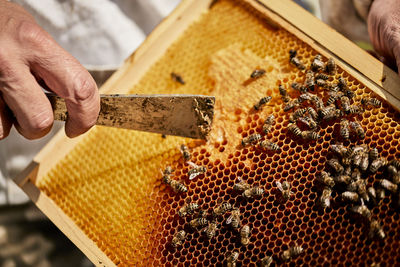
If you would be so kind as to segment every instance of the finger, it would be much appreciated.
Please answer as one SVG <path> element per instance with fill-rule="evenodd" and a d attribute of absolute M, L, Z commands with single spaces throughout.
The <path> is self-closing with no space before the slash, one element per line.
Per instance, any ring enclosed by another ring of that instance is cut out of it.
<path fill-rule="evenodd" d="M 59 96 L 65 99 L 68 112 L 68 118 L 65 129 L 68 136 L 73 137 L 85 132 L 94 125 L 97 119 L 100 108 L 100 99 L 96 83 L 86 69 L 73 57 L 62 48 L 45 32 L 34 27 L 31 34 L 33 40 L 28 42 L 31 47 L 32 55 L 29 60 L 32 71 L 45 82 L 48 87 Z"/>
<path fill-rule="evenodd" d="M 9 134 L 10 130 L 12 126 L 12 115 L 9 110 L 1 96 L 0 97 L 0 140 L 6 138 Z"/>
<path fill-rule="evenodd" d="M 47 98 L 26 65 L 17 65 L 19 64 L 13 66 L 17 71 L 13 71 L 12 76 L 5 83 L 3 80 L 3 88 L 0 88 L 2 92 L 4 100 L 13 113 L 16 119 L 15 125 L 17 130 L 25 137 L 28 139 L 37 139 L 47 134 L 50 130 L 53 123 L 53 114 L 51 105 Z"/>

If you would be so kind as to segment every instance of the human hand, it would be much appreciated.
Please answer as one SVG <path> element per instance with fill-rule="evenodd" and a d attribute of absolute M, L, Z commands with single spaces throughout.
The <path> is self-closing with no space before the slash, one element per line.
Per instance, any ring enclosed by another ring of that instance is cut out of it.
<path fill-rule="evenodd" d="M 39 138 L 47 134 L 53 125 L 53 114 L 51 105 L 38 83 L 43 83 L 53 92 L 65 99 L 68 112 L 68 119 L 65 126 L 67 136 L 74 137 L 85 132 L 95 124 L 100 108 L 100 101 L 96 83 L 84 67 L 53 40 L 50 35 L 37 25 L 33 17 L 20 6 L 9 2 L 0 0 L 0 140 L 7 136 L 13 123 L 20 134 L 29 139 Z"/>
<path fill-rule="evenodd" d="M 374 0 L 370 8 L 368 19 L 368 29 L 371 41 L 376 50 L 383 58 L 384 63 L 392 67 L 397 66 L 397 69 L 400 70 L 400 0 Z"/>

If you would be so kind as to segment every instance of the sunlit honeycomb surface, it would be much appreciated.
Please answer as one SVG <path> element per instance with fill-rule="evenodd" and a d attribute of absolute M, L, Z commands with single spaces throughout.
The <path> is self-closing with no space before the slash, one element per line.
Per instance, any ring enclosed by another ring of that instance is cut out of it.
<path fill-rule="evenodd" d="M 169 136 L 165 139 L 156 134 L 97 127 L 43 178 L 37 184 L 97 245 L 115 264 L 123 266 L 197 265 L 204 266 L 225 263 L 225 254 L 237 250 L 240 254 L 237 266 L 256 266 L 265 255 L 280 256 L 282 251 L 296 244 L 303 247 L 305 252 L 287 263 L 291 265 L 332 265 L 363 266 L 375 263 L 388 266 L 400 265 L 400 253 L 399 208 L 395 205 L 396 199 L 388 194 L 372 211 L 372 217 L 380 221 L 387 236 L 384 241 L 367 240 L 367 227 L 348 212 L 345 206 L 334 191 L 332 206 L 323 211 L 315 203 L 319 195 L 315 180 L 318 173 L 325 168 L 325 163 L 331 155 L 328 149 L 338 134 L 338 125 L 332 123 L 320 130 L 322 138 L 312 143 L 296 140 L 287 132 L 288 117 L 283 110 L 277 86 L 281 82 L 288 88 L 293 81 L 303 81 L 304 75 L 288 64 L 288 49 L 297 48 L 300 56 L 308 65 L 317 52 L 283 29 L 274 29 L 257 18 L 255 14 L 237 2 L 227 0 L 218 2 L 211 10 L 190 26 L 132 90 L 132 93 L 195 93 L 216 95 L 218 101 L 214 128 L 208 143 Z M 223 224 L 230 213 L 217 219 L 220 224 L 215 237 L 210 240 L 201 232 L 188 229 L 187 224 L 192 217 L 180 218 L 176 212 L 188 201 L 196 202 L 210 214 L 219 201 L 226 201 L 240 208 L 243 223 L 252 227 L 250 243 L 246 248 L 241 245 L 237 234 Z M 344 144 L 367 144 L 371 147 L 377 147 L 382 157 L 389 159 L 400 158 L 400 135 L 399 114 L 385 102 L 380 109 L 368 109 L 359 119 L 367 134 L 364 140 L 352 139 Z M 266 138 L 275 142 L 282 148 L 278 153 L 269 153 L 252 146 L 244 148 L 239 145 L 241 138 L 260 131 L 265 117 L 272 112 L 277 119 L 272 131 Z M 246 61 L 265 65 L 269 73 L 254 84 L 234 86 L 237 81 L 222 81 L 228 77 L 238 77 L 234 71 L 247 71 L 258 66 L 245 66 Z M 239 67 L 230 74 L 224 68 L 219 53 L 233 44 L 237 44 L 245 56 Z M 187 177 L 188 165 L 184 163 L 177 146 L 187 142 L 192 154 L 192 162 L 208 167 L 207 173 L 189 181 Z M 247 201 L 231 189 L 239 176 L 249 184 L 262 187 L 266 192 L 264 196 Z M 175 169 L 174 177 L 188 186 L 188 193 L 178 194 L 162 183 L 160 170 L 169 165 Z M 356 99 L 366 96 L 374 96 L 368 89 L 339 68 L 335 78 L 345 77 L 356 94 Z M 279 203 L 275 181 L 286 181 L 292 182 L 294 193 L 286 203 Z M 182 246 L 175 250 L 169 245 L 173 235 L 180 229 L 187 229 L 188 235 Z M 260 97 L 265 95 L 273 96 L 272 105 L 256 113 L 250 109 Z M 172 82 L 170 72 L 180 73 L 187 83 L 183 85 Z M 383 176 L 382 171 L 368 178 L 369 185 L 376 185 L 376 181 Z"/>

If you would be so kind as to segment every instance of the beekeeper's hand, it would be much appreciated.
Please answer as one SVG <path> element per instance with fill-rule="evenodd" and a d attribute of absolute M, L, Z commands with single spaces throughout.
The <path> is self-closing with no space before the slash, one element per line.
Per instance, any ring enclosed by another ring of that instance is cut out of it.
<path fill-rule="evenodd" d="M 100 107 L 99 96 L 96 84 L 91 76 L 82 65 L 55 42 L 48 33 L 38 26 L 33 17 L 20 6 L 4 0 L 0 0 L 0 140 L 8 136 L 12 123 L 23 136 L 29 139 L 40 138 L 49 132 L 53 123 L 53 115 L 50 103 L 38 83 L 43 83 L 56 94 L 65 99 L 68 111 L 68 118 L 65 129 L 67 136 L 73 137 L 86 132 L 96 121 Z"/>
<path fill-rule="evenodd" d="M 384 62 L 389 65 L 396 66 L 400 70 L 400 0 L 374 0 L 371 5 L 368 17 L 368 29 L 371 41 L 374 47 L 379 54 L 384 57 Z"/>

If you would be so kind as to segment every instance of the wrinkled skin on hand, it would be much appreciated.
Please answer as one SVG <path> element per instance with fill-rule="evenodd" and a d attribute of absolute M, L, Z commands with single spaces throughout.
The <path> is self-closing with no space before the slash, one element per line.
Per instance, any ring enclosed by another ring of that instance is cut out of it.
<path fill-rule="evenodd" d="M 29 139 L 40 138 L 49 132 L 53 123 L 53 115 L 50 103 L 39 85 L 44 83 L 50 90 L 65 99 L 68 111 L 68 118 L 65 129 L 67 136 L 74 137 L 87 131 L 96 122 L 100 107 L 99 94 L 94 80 L 82 65 L 55 42 L 48 33 L 38 26 L 32 16 L 19 5 L 0 0 L 0 139 L 5 138 L 9 133 L 10 129 L 13 124 L 22 135 Z"/>
<path fill-rule="evenodd" d="M 371 41 L 374 47 L 379 54 L 384 57 L 384 63 L 392 67 L 397 66 L 397 69 L 400 70 L 400 0 L 374 0 L 370 8 L 368 19 L 368 29 Z"/>

